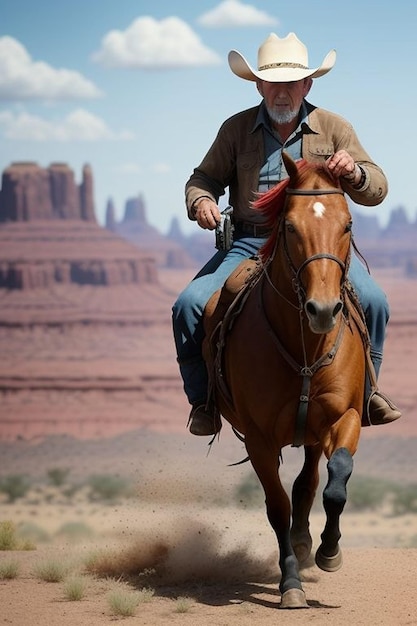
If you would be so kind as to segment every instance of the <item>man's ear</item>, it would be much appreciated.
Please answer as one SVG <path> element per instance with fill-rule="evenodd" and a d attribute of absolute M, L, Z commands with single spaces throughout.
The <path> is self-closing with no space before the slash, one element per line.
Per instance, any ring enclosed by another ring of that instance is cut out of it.
<path fill-rule="evenodd" d="M 262 98 L 264 97 L 263 90 L 263 81 L 261 80 L 257 80 L 256 82 L 256 86 L 258 91 Z"/>

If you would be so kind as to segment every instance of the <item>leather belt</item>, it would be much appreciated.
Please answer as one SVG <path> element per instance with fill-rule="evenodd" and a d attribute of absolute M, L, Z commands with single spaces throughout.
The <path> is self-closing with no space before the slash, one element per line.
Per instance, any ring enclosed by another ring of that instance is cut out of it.
<path fill-rule="evenodd" d="M 248 235 L 255 238 L 264 238 L 269 236 L 272 230 L 263 225 L 244 221 L 242 220 L 236 220 L 234 223 L 235 230 Z"/>

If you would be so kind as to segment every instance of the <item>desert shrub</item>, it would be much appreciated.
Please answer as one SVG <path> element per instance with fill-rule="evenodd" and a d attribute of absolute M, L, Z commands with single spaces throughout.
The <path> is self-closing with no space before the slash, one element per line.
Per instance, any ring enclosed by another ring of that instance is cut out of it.
<path fill-rule="evenodd" d="M 108 474 L 104 474 L 100 475 L 94 475 L 89 478 L 90 495 L 90 499 L 95 501 L 100 500 L 113 502 L 119 498 L 129 495 L 131 491 L 130 487 L 130 482 L 125 478 L 119 476 Z"/>
<path fill-rule="evenodd" d="M 189 612 L 192 606 L 193 602 L 192 598 L 186 597 L 178 597 L 175 604 L 175 612 L 181 614 Z"/>
<path fill-rule="evenodd" d="M 85 523 L 80 521 L 73 521 L 71 522 L 67 522 L 61 525 L 57 532 L 57 536 L 64 538 L 74 542 L 82 541 L 83 539 L 87 539 L 91 537 L 94 533 L 91 527 Z"/>
<path fill-rule="evenodd" d="M 27 476 L 19 474 L 14 475 L 10 475 L 3 477 L 0 481 L 0 491 L 6 494 L 9 502 L 15 502 L 16 500 L 25 496 L 30 487 L 30 483 Z"/>
<path fill-rule="evenodd" d="M 412 484 L 408 485 L 396 486 L 393 490 L 392 503 L 393 515 L 401 515 L 409 513 L 417 513 L 417 484 Z"/>
<path fill-rule="evenodd" d="M 388 482 L 374 477 L 357 475 L 353 474 L 349 481 L 347 488 L 348 495 L 347 502 L 348 509 L 352 509 L 356 511 L 374 510 L 382 506 L 392 489 L 392 485 Z"/>
<path fill-rule="evenodd" d="M 15 523 L 8 521 L 2 521 L 0 524 L 0 550 L 4 551 L 9 550 L 16 550 L 18 545 L 18 540 Z"/>
<path fill-rule="evenodd" d="M 64 588 L 64 595 L 67 600 L 72 601 L 80 601 L 85 595 L 86 584 L 85 579 L 81 576 L 73 576 L 66 581 Z"/>
<path fill-rule="evenodd" d="M 56 487 L 59 487 L 63 486 L 67 479 L 70 472 L 70 468 L 64 468 L 56 467 L 48 470 L 47 473 L 48 479 L 50 484 Z"/>
<path fill-rule="evenodd" d="M 0 524 L 0 551 L 21 550 L 32 550 L 36 549 L 34 543 L 28 539 L 20 536 L 14 523 L 10 521 L 2 521 Z"/>
<path fill-rule="evenodd" d="M 69 565 L 61 560 L 57 559 L 51 559 L 38 563 L 35 567 L 33 571 L 35 577 L 46 582 L 62 582 L 66 578 L 68 574 L 70 569 Z"/>
<path fill-rule="evenodd" d="M 132 591 L 121 588 L 115 588 L 109 593 L 107 597 L 111 610 L 114 615 L 118 615 L 126 617 L 135 615 L 138 606 L 140 602 L 140 597 L 138 591 Z"/>
<path fill-rule="evenodd" d="M 0 580 L 9 580 L 17 578 L 20 570 L 20 566 L 18 562 L 14 561 L 4 561 L 0 563 Z"/>

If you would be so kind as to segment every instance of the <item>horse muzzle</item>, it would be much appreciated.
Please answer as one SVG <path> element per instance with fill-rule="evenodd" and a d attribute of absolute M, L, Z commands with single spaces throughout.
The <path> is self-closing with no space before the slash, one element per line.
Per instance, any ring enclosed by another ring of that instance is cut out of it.
<path fill-rule="evenodd" d="M 330 302 L 321 302 L 314 299 L 310 299 L 305 302 L 304 308 L 309 322 L 310 329 L 313 333 L 320 334 L 325 334 L 333 330 L 338 316 L 342 310 L 343 304 L 340 299 L 336 299 Z"/>

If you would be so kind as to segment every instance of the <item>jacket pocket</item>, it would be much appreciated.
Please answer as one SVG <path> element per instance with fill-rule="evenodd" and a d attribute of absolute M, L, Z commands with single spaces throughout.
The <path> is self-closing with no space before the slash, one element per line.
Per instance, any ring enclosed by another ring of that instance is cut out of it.
<path fill-rule="evenodd" d="M 308 155 L 306 160 L 318 160 L 322 161 L 333 155 L 335 150 L 333 145 L 320 143 L 318 144 L 309 145 L 307 151 Z"/>
<path fill-rule="evenodd" d="M 259 160 L 258 153 L 255 149 L 253 151 L 242 153 L 237 156 L 236 162 L 237 170 L 240 171 L 249 171 L 259 166 Z"/>

